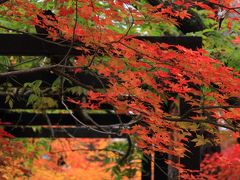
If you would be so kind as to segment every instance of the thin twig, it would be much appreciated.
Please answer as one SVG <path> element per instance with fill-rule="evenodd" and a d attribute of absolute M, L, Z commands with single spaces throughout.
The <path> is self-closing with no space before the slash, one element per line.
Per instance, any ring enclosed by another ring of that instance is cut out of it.
<path fill-rule="evenodd" d="M 99 46 L 94 53 L 93 57 L 92 58 L 87 66 L 88 69 L 93 63 L 97 55 L 99 48 Z"/>
<path fill-rule="evenodd" d="M 131 8 L 127 8 L 130 13 L 132 20 L 125 34 L 117 41 L 115 42 L 119 42 L 127 36 L 128 36 L 128 35 L 134 24 L 134 20 L 135 21 L 132 13 L 130 9 Z"/>
<path fill-rule="evenodd" d="M 81 118 L 81 115 L 84 119 L 90 121 L 92 123 L 102 131 L 107 132 L 104 128 L 99 125 L 92 117 L 90 117 L 86 110 L 87 109 L 84 109 L 80 107 L 77 109 L 79 115 L 80 115 Z M 84 102 L 87 100 L 83 97 L 82 100 Z"/>
<path fill-rule="evenodd" d="M 238 7 L 229 7 L 222 4 L 217 3 L 209 1 L 203 0 L 203 1 L 211 4 L 214 5 L 224 8 L 230 11 L 234 11 L 235 13 L 240 14 L 240 12 L 236 10 L 240 9 L 239 5 Z"/>
<path fill-rule="evenodd" d="M 186 118 L 184 119 L 180 118 L 182 117 L 178 118 L 164 117 L 166 118 L 162 118 L 167 121 L 178 122 L 183 122 L 198 123 L 202 123 L 211 124 L 216 126 L 225 128 L 230 130 L 234 132 L 239 131 L 236 128 L 222 124 L 220 124 L 216 122 L 208 120 L 203 119 L 201 120 L 186 119 Z"/>
<path fill-rule="evenodd" d="M 199 110 L 215 109 L 223 109 L 236 108 L 240 108 L 240 105 L 229 105 L 223 106 L 219 105 L 221 106 L 205 106 L 193 108 L 190 109 L 180 117 L 183 118 L 184 118 L 188 116 L 191 112 Z"/>
<path fill-rule="evenodd" d="M 68 79 L 77 85 L 78 85 L 88 90 L 92 90 L 92 91 L 96 92 L 96 89 L 93 87 L 89 85 L 87 85 L 79 81 L 75 78 L 68 74 L 63 72 L 56 68 L 52 69 L 52 71 L 58 75 Z"/>
<path fill-rule="evenodd" d="M 75 39 L 75 35 L 77 26 L 78 12 L 78 0 L 76 0 L 75 3 L 75 20 L 73 29 L 71 42 L 70 47 L 68 51 L 64 57 L 59 63 L 60 64 L 65 61 L 66 61 L 70 53 L 73 48 L 74 43 Z"/>
<path fill-rule="evenodd" d="M 127 135 L 128 148 L 126 152 L 118 162 L 119 164 L 123 164 L 127 162 L 128 158 L 131 154 L 133 149 L 133 143 L 131 139 L 130 135 Z"/>
<path fill-rule="evenodd" d="M 52 70 L 53 69 L 59 67 L 56 65 L 51 65 L 53 66 L 39 67 L 28 69 L 16 71 L 12 71 L 8 72 L 0 73 L 0 78 L 12 76 L 15 76 L 25 74 L 29 74 L 37 72 L 48 71 Z"/>
<path fill-rule="evenodd" d="M 46 113 L 44 113 L 44 115 L 50 128 L 52 138 L 54 138 L 55 137 L 53 127 L 52 129 L 52 124 L 50 119 Z"/>
<path fill-rule="evenodd" d="M 65 108 L 69 113 L 74 120 L 85 127 L 87 127 L 87 128 L 92 130 L 96 132 L 102 133 L 103 134 L 116 135 L 116 133 L 112 132 L 107 132 L 96 129 L 91 126 L 89 126 L 78 119 L 68 107 L 64 101 L 65 100 L 62 100 L 62 104 L 63 104 Z"/>

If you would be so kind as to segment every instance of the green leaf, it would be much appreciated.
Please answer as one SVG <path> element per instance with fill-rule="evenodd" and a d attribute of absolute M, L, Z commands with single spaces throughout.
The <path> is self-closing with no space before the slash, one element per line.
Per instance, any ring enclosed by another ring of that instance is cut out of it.
<path fill-rule="evenodd" d="M 39 98 L 40 97 L 34 94 L 31 94 L 28 99 L 27 104 L 27 106 L 30 105 L 34 104 Z"/>
<path fill-rule="evenodd" d="M 186 130 L 193 131 L 191 132 L 195 132 L 199 129 L 199 125 L 195 123 L 187 122 L 180 122 L 178 123 L 180 127 Z"/>
<path fill-rule="evenodd" d="M 13 106 L 13 100 L 11 96 L 12 95 L 7 95 L 5 101 L 6 104 L 7 102 L 9 106 L 12 110 Z"/>
<path fill-rule="evenodd" d="M 13 100 L 11 98 L 9 101 L 9 106 L 12 110 L 13 106 Z"/>
<path fill-rule="evenodd" d="M 195 146 L 200 146 L 204 145 L 208 143 L 212 143 L 207 139 L 205 139 L 203 135 L 197 135 L 197 138 L 196 138 L 191 141 L 196 143 Z"/>
<path fill-rule="evenodd" d="M 41 130 L 41 126 L 33 126 L 32 128 L 33 132 L 40 132 Z"/>
<path fill-rule="evenodd" d="M 61 82 L 61 78 L 59 77 L 52 83 L 52 87 L 51 87 L 53 91 L 58 91 L 60 88 Z"/>
<path fill-rule="evenodd" d="M 78 95 L 78 96 L 82 94 L 84 91 L 85 90 L 81 87 L 79 86 L 75 86 L 73 87 L 68 88 L 67 87 L 66 92 L 68 92 L 74 95 Z"/>

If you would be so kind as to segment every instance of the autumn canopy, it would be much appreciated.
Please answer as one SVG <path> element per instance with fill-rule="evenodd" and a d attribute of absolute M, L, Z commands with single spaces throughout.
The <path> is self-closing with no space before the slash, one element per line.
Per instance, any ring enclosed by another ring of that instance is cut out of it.
<path fill-rule="evenodd" d="M 73 49 L 81 50 L 83 54 L 76 57 L 65 56 L 44 66 L 53 66 L 53 71 L 61 76 L 61 72 L 73 77 L 77 77 L 79 73 L 89 73 L 97 78 L 102 87 L 98 89 L 88 85 L 83 85 L 82 95 L 73 98 L 64 94 L 64 80 L 62 80 L 59 90 L 61 97 L 61 102 L 66 108 L 70 102 L 84 109 L 101 109 L 106 106 L 111 108 L 117 114 L 125 114 L 133 117 L 129 125 L 121 125 L 121 132 L 130 135 L 135 139 L 137 146 L 147 153 L 157 151 L 179 157 L 183 157 L 187 149 L 184 145 L 192 134 L 197 147 L 207 143 L 220 143 L 223 135 L 218 128 L 225 128 L 224 135 L 238 137 L 239 130 L 240 108 L 239 100 L 240 90 L 240 72 L 225 65 L 220 60 L 211 58 L 208 52 L 203 49 L 191 50 L 178 45 L 170 45 L 139 40 L 135 37 L 141 35 L 151 35 L 151 28 L 143 29 L 149 26 L 156 30 L 156 25 L 164 23 L 168 26 L 180 27 L 180 20 L 191 19 L 193 15 L 189 13 L 191 9 L 202 9 L 207 10 L 209 19 L 216 20 L 215 29 L 218 29 L 218 17 L 215 16 L 219 8 L 233 14 L 230 18 L 238 21 L 240 4 L 235 4 L 230 0 L 219 1 L 215 0 L 206 1 L 176 0 L 169 2 L 161 1 L 155 6 L 147 1 L 136 0 L 105 0 L 101 1 L 93 0 L 60 0 L 56 1 L 46 0 L 40 2 L 25 0 L 11 0 L 1 4 L 0 15 L 15 25 L 19 23 L 23 25 L 20 29 L 15 29 L 10 24 L 0 25 L 4 31 L 14 33 L 36 33 L 35 26 L 41 29 L 45 29 L 48 34 L 43 34 L 57 43 L 66 41 L 70 42 L 69 52 Z M 101 132 L 112 134 L 111 130 L 96 126 L 94 129 Z M 188 111 L 180 112 L 182 103 L 188 106 Z M 49 14 L 44 13 L 50 9 L 55 14 Z M 239 37 L 232 42 L 238 43 Z M 176 164 L 180 170 L 182 170 L 180 165 Z M 202 132 L 210 136 L 205 137 Z M 5 136 L 3 131 L 0 136 Z"/>

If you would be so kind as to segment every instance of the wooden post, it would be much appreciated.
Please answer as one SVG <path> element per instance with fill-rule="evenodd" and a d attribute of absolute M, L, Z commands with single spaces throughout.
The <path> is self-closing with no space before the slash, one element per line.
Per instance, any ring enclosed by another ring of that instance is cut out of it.
<path fill-rule="evenodd" d="M 168 166 L 165 162 L 165 159 L 168 159 L 168 155 L 163 153 L 157 152 L 155 152 L 154 163 L 154 180 L 168 180 Z"/>
<path fill-rule="evenodd" d="M 142 180 L 152 180 L 152 157 L 147 155 L 143 154 L 142 163 Z"/>

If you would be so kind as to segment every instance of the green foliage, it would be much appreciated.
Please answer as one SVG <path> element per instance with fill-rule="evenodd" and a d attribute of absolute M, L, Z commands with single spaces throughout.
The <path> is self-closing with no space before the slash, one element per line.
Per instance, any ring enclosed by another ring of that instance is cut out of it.
<path fill-rule="evenodd" d="M 10 65 L 10 61 L 8 57 L 2 56 L 0 56 L 0 63 L 1 61 L 0 66 L 0 72 L 4 72 L 8 71 Z"/>
<path fill-rule="evenodd" d="M 26 155 L 26 157 L 24 161 L 24 165 L 25 167 L 29 167 L 30 170 L 34 159 L 38 159 L 40 157 L 45 153 L 49 151 L 50 151 L 50 145 L 51 139 L 41 138 L 37 139 L 15 138 L 13 139 L 9 139 L 9 143 L 12 143 L 13 145 L 17 143 L 20 143 L 24 150 L 24 152 L 20 152 L 18 153 L 23 153 L 22 155 L 23 159 Z"/>
<path fill-rule="evenodd" d="M 42 81 L 41 80 L 37 80 L 35 81 L 30 83 L 26 83 L 24 84 L 24 88 L 30 88 L 33 92 L 34 94 L 39 95 L 41 94 L 40 85 L 41 87 Z"/>
<path fill-rule="evenodd" d="M 51 97 L 46 97 L 42 95 L 42 91 L 40 87 L 42 85 L 42 81 L 40 80 L 36 80 L 36 81 L 29 83 L 25 83 L 23 87 L 23 90 L 29 90 L 30 92 L 30 94 L 27 101 L 27 105 L 32 105 L 33 109 L 44 109 L 53 108 L 58 106 L 57 102 Z"/>
<path fill-rule="evenodd" d="M 10 71 L 23 70 L 27 69 L 41 66 L 45 66 L 49 64 L 49 59 L 44 57 L 40 57 L 24 56 L 0 56 L 0 72 L 6 72 Z"/>
<path fill-rule="evenodd" d="M 203 135 L 197 135 L 197 137 L 191 141 L 196 143 L 195 146 L 200 146 L 204 145 L 208 143 L 212 143 L 211 142 L 209 139 L 205 139 Z"/>
<path fill-rule="evenodd" d="M 52 98 L 50 97 L 43 97 L 37 96 L 33 94 L 31 94 L 28 99 L 28 101 L 27 105 L 31 105 L 29 104 L 33 105 L 33 109 L 44 109 L 53 108 L 58 106 L 57 102 Z"/>
<path fill-rule="evenodd" d="M 13 99 L 11 95 L 7 95 L 5 101 L 6 104 L 7 102 L 9 106 L 12 110 L 13 106 Z"/>
<path fill-rule="evenodd" d="M 230 41 L 234 39 L 234 36 L 225 35 L 223 31 L 219 31 L 214 29 L 207 29 L 203 31 L 195 33 L 195 35 L 200 36 L 203 38 L 204 49 L 208 51 L 210 56 L 221 61 L 226 65 L 230 67 L 232 67 L 238 70 L 239 72 L 240 68 L 240 64 L 239 62 L 240 56 L 240 47 L 235 45 Z"/>
<path fill-rule="evenodd" d="M 133 145 L 131 152 L 127 158 L 123 160 L 122 158 L 123 158 L 127 151 L 128 147 L 128 143 L 125 141 L 121 141 L 119 142 L 115 142 L 109 145 L 106 149 L 108 151 L 110 151 L 117 155 L 116 156 L 108 157 L 110 156 L 105 156 L 103 163 L 105 165 L 113 163 L 115 164 L 109 168 L 106 169 L 106 171 L 111 171 L 112 175 L 114 176 L 115 180 L 120 180 L 125 177 L 130 178 L 130 179 L 135 177 L 137 172 L 141 167 L 141 163 L 140 159 L 142 159 L 142 153 Z"/>
<path fill-rule="evenodd" d="M 203 41 L 203 48 L 209 52 L 209 56 L 215 59 L 217 59 L 224 63 L 224 64 L 237 70 L 240 71 L 240 61 L 239 63 L 240 55 L 240 46 L 238 45 L 233 44 L 232 41 L 235 37 L 239 35 L 239 30 L 240 22 L 234 21 L 230 19 L 226 19 L 223 21 L 221 29 L 219 31 L 217 22 L 212 19 L 208 18 L 208 12 L 206 11 L 197 11 L 198 13 L 201 17 L 204 23 L 206 28 L 205 30 L 193 33 L 188 33 L 189 36 L 198 36 L 202 37 Z M 228 28 L 228 23 L 232 23 L 232 27 Z"/>
<path fill-rule="evenodd" d="M 61 79 L 59 76 L 52 84 L 51 88 L 53 91 L 57 91 L 60 90 L 61 86 Z"/>
<path fill-rule="evenodd" d="M 67 88 L 66 91 L 67 93 L 71 93 L 72 95 L 76 95 L 80 96 L 84 91 L 84 88 L 83 88 L 79 86 L 72 86 L 74 87 Z"/>

